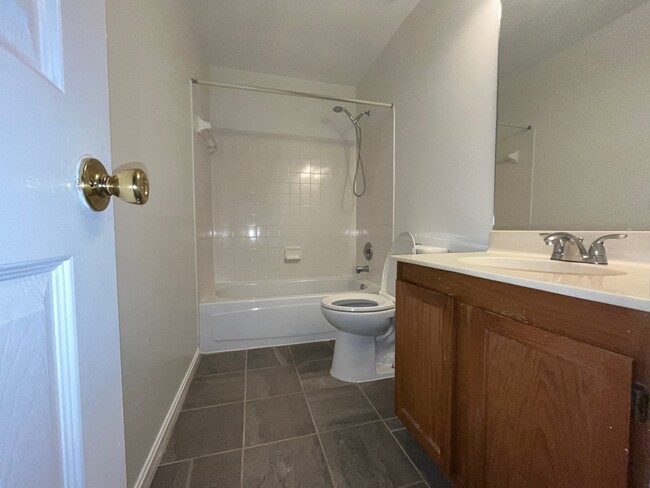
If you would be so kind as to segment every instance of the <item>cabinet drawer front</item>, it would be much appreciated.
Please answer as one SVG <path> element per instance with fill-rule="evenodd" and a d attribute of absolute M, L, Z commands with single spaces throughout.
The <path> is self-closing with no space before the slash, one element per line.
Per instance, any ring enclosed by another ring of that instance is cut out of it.
<path fill-rule="evenodd" d="M 409 284 L 397 281 L 396 317 L 396 413 L 426 450 L 439 464 L 444 471 L 448 471 L 450 461 L 451 441 L 451 410 L 453 351 L 453 300 L 446 296 Z"/>

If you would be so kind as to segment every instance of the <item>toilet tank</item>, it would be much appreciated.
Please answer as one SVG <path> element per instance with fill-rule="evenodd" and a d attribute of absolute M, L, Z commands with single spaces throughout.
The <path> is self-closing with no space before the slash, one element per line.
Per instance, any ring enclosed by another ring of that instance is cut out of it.
<path fill-rule="evenodd" d="M 384 264 L 380 294 L 384 295 L 394 300 L 395 296 L 397 273 L 397 261 L 391 259 L 391 255 L 415 254 L 416 252 L 429 254 L 434 253 L 444 253 L 448 252 L 447 248 L 416 245 L 413 235 L 409 232 L 404 232 L 396 238 L 386 259 Z"/>

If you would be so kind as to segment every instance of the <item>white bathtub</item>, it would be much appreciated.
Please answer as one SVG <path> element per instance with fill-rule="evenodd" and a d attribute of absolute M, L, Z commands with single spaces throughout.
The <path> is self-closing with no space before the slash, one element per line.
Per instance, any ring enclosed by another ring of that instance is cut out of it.
<path fill-rule="evenodd" d="M 200 348 L 203 353 L 334 339 L 336 330 L 321 316 L 320 303 L 324 296 L 347 291 L 379 292 L 379 288 L 371 283 L 350 278 L 320 278 L 318 279 L 284 280 L 216 284 L 213 297 L 204 297 L 200 306 Z"/>

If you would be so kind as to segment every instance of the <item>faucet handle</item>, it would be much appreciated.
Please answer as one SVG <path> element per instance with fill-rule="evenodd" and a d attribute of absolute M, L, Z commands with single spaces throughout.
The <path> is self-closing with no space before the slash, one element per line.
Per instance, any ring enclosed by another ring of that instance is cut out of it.
<path fill-rule="evenodd" d="M 564 241 L 564 242 L 573 241 L 583 242 L 584 238 L 575 236 L 575 235 L 565 232 L 561 232 L 547 233 L 543 232 L 538 234 L 544 238 L 544 242 L 549 245 L 555 242 L 559 242 Z"/>
<path fill-rule="evenodd" d="M 553 233 L 540 233 L 540 235 L 544 237 L 544 242 L 548 245 L 554 244 L 553 251 L 551 257 L 552 260 L 570 261 L 583 261 L 587 256 L 587 251 L 582 243 L 584 239 L 567 232 L 555 232 Z M 570 243 L 574 244 L 569 248 L 570 256 L 565 254 L 566 249 L 564 248 Z M 579 257 L 572 255 L 579 253 Z"/>
<path fill-rule="evenodd" d="M 599 237 L 595 240 L 591 245 L 588 252 L 591 262 L 598 264 L 606 264 L 608 263 L 606 255 L 606 251 L 604 245 L 604 241 L 612 239 L 624 239 L 629 236 L 626 234 L 610 234 Z"/>
<path fill-rule="evenodd" d="M 602 236 L 595 240 L 593 244 L 603 244 L 605 240 L 616 239 L 624 239 L 628 237 L 628 234 L 610 234 Z"/>

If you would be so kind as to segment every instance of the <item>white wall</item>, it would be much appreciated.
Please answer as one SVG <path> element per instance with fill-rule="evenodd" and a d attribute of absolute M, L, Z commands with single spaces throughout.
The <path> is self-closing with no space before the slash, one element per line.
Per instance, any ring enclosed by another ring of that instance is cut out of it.
<path fill-rule="evenodd" d="M 647 113 L 650 102 L 650 57 L 647 52 L 650 41 L 650 3 L 645 3 L 582 41 L 523 73 L 499 81 L 499 117 L 502 122 L 534 126 L 536 132 L 534 154 L 532 222 L 514 219 L 515 215 L 497 211 L 497 224 L 500 229 L 511 228 L 649 229 L 650 225 L 647 183 L 650 179 L 648 156 L 650 152 L 650 118 Z M 530 133 L 520 135 L 518 140 L 508 140 L 511 150 L 519 147 L 523 159 L 521 167 L 499 167 L 497 191 L 502 210 L 520 205 L 519 188 L 530 186 L 532 150 Z M 500 143 L 500 153 L 508 149 Z"/>
<path fill-rule="evenodd" d="M 197 347 L 197 303 L 190 103 L 190 76 L 201 75 L 201 62 L 191 26 L 187 3 L 180 0 L 111 0 L 107 5 L 111 131 L 114 166 L 137 160 L 148 170 L 152 195 L 144 207 L 129 206 L 119 201 L 115 202 L 116 241 L 128 484 L 132 486 L 140 471 Z"/>
<path fill-rule="evenodd" d="M 394 101 L 397 110 L 395 235 L 405 231 L 414 232 L 419 242 L 445 246 L 453 250 L 485 249 L 492 225 L 499 13 L 499 0 L 422 0 L 402 25 L 357 88 L 358 97 Z"/>
<path fill-rule="evenodd" d="M 348 118 L 344 114 L 332 112 L 332 108 L 336 105 L 344 106 L 353 114 L 356 110 L 354 104 L 346 104 L 337 102 L 297 97 L 220 88 L 211 88 L 211 121 L 215 127 L 269 133 L 332 138 L 336 139 L 345 138 L 352 140 L 354 136 L 354 130 Z M 357 95 L 355 87 L 224 68 L 212 66 L 210 70 L 210 79 L 215 81 L 331 95 L 346 98 L 353 98 Z"/>

